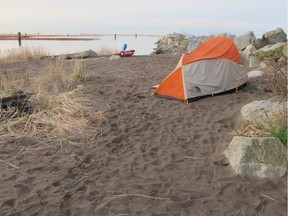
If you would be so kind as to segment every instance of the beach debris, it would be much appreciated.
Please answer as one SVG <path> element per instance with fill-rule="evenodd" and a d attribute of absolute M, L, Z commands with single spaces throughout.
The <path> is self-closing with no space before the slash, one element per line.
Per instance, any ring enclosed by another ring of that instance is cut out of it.
<path fill-rule="evenodd" d="M 83 59 L 97 57 L 98 54 L 95 51 L 91 50 L 87 50 L 82 52 L 72 54 L 62 55 L 66 60 L 75 59 Z"/>
<path fill-rule="evenodd" d="M 224 152 L 225 156 L 229 159 L 231 165 L 234 171 L 238 174 L 248 175 L 262 177 L 280 177 L 285 175 L 287 171 L 286 168 L 286 149 L 279 139 L 275 137 L 252 137 L 234 136 L 232 140 L 229 145 Z"/>
<path fill-rule="evenodd" d="M 111 60 L 118 60 L 122 57 L 121 56 L 117 55 L 113 55 L 108 59 Z"/>
<path fill-rule="evenodd" d="M 20 107 L 27 103 L 32 94 L 28 93 L 24 93 L 23 91 L 18 91 L 18 93 L 16 95 L 0 98 L 0 105 L 1 109 L 6 109 L 8 107 Z"/>
<path fill-rule="evenodd" d="M 20 168 L 8 162 L 1 159 L 0 158 L 0 162 L 10 166 L 16 169 L 18 169 Z"/>

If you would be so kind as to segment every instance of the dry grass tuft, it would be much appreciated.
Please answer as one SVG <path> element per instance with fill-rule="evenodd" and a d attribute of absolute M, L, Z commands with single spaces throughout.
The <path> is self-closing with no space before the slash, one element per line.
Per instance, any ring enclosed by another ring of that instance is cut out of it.
<path fill-rule="evenodd" d="M 0 131 L 0 137 L 2 138 L 8 135 L 9 136 L 17 137 L 28 136 L 34 136 L 40 133 L 49 133 L 51 137 L 56 137 L 63 134 L 70 135 L 82 135 L 84 126 L 85 126 L 88 120 L 86 119 L 84 114 L 85 110 L 81 105 L 78 98 L 71 92 L 68 93 L 62 93 L 55 97 L 51 97 L 42 95 L 35 95 L 32 97 L 28 106 L 29 113 L 24 112 L 20 113 L 19 110 L 15 110 L 14 114 L 8 118 L 1 124 Z"/>
<path fill-rule="evenodd" d="M 74 89 L 81 82 L 85 81 L 86 77 L 86 73 L 83 61 L 79 60 L 80 59 L 75 59 L 75 61 L 69 61 L 73 64 L 70 73 L 65 72 L 63 64 L 66 62 L 63 58 L 58 58 L 53 61 L 47 61 L 43 67 L 43 73 L 32 82 L 31 85 L 32 89 L 37 89 L 37 92 L 40 93 L 42 92 L 46 94 L 56 95 L 60 93 Z"/>
<path fill-rule="evenodd" d="M 0 109 L 0 138 L 2 141 L 13 137 L 30 137 L 44 134 L 47 137 L 58 140 L 65 139 L 81 138 L 89 136 L 89 122 L 95 120 L 102 118 L 102 113 L 97 111 L 97 116 L 90 108 L 86 107 L 84 99 L 78 96 L 81 89 L 76 87 L 85 79 L 85 68 L 81 60 L 75 60 L 71 70 L 65 72 L 64 67 L 65 59 L 59 59 L 45 62 L 41 72 L 35 79 L 29 79 L 29 85 L 25 79 L 26 85 L 22 85 L 24 91 L 32 93 L 32 95 L 26 103 L 19 106 Z M 17 83 L 24 82 L 23 80 L 17 80 L 13 77 L 6 77 L 0 74 L 1 81 L 5 78 L 6 82 L 1 82 L 0 94 L 6 96 L 11 95 L 18 85 Z"/>
<path fill-rule="evenodd" d="M 28 48 L 26 47 L 21 47 L 19 48 L 10 50 L 1 60 L 5 62 L 12 62 L 10 63 L 21 61 L 27 61 L 35 59 L 40 59 L 40 58 L 45 56 L 49 56 L 49 53 L 47 52 L 43 49 L 39 47 Z"/>
<path fill-rule="evenodd" d="M 97 52 L 98 55 L 112 55 L 114 51 L 108 48 L 102 47 L 104 48 L 100 48 Z"/>
<path fill-rule="evenodd" d="M 259 119 L 255 118 L 253 122 L 247 123 L 249 122 L 242 122 L 242 128 L 239 129 L 232 132 L 233 135 L 251 137 L 267 137 L 271 136 L 274 137 L 278 137 L 285 146 L 287 145 L 287 108 L 283 106 L 283 110 L 280 113 L 271 115 L 271 116 L 266 115 L 266 117 L 263 116 L 263 117 Z"/>

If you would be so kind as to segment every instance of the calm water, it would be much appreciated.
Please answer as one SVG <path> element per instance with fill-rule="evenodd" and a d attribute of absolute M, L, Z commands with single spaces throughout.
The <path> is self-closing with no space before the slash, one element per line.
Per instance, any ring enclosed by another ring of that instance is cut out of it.
<path fill-rule="evenodd" d="M 84 41 L 66 41 L 44 40 L 22 40 L 22 47 L 42 49 L 50 55 L 68 54 L 73 53 L 80 52 L 91 49 L 97 52 L 102 49 L 107 49 L 113 51 L 117 51 L 122 49 L 124 43 L 128 44 L 127 49 L 128 50 L 132 49 L 136 51 L 134 55 L 149 55 L 153 52 L 153 48 L 157 48 L 155 44 L 159 39 L 156 35 L 155 37 L 147 36 L 137 36 L 139 37 L 131 36 L 117 36 L 115 41 L 114 36 L 97 36 L 98 40 Z M 4 56 L 12 50 L 19 49 L 18 42 L 17 40 L 0 40 L 0 56 Z"/>

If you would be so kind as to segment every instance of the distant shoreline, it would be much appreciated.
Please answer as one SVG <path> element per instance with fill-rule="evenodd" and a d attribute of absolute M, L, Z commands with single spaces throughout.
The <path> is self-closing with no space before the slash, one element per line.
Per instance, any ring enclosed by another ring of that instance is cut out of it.
<path fill-rule="evenodd" d="M 114 33 L 116 34 L 27 34 L 21 35 L 21 40 L 67 40 L 84 41 L 99 40 L 98 36 L 99 37 L 106 36 L 112 36 L 116 37 L 121 36 L 143 37 L 161 37 L 162 35 L 142 34 L 120 34 Z M 0 34 L 0 40 L 18 40 L 18 35 L 16 34 Z M 90 38 L 87 37 L 92 37 Z"/>

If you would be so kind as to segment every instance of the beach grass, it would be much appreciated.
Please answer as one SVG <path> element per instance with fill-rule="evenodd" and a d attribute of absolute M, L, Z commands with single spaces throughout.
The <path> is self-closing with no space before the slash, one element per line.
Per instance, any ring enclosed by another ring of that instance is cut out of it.
<path fill-rule="evenodd" d="M 114 51 L 106 47 L 104 47 L 100 48 L 98 51 L 97 49 L 97 54 L 100 55 L 112 55 Z"/>
<path fill-rule="evenodd" d="M 43 49 L 39 47 L 30 47 L 32 48 L 24 47 L 19 47 L 21 48 L 13 49 L 9 50 L 1 60 L 3 62 L 12 62 L 10 63 L 21 61 L 27 61 L 35 59 L 39 59 L 42 57 L 51 55 L 48 52 Z"/>
<path fill-rule="evenodd" d="M 48 61 L 44 61 L 41 73 L 34 77 L 28 80 L 24 76 L 20 77 L 13 76 L 6 73 L 0 73 L 1 83 L 0 93 L 1 97 L 17 95 L 17 92 L 28 93 L 32 96 L 24 102 L 7 108 L 0 108 L 0 139 L 3 140 L 13 137 L 29 137 L 46 134 L 45 136 L 58 140 L 76 137 L 82 137 L 87 136 L 86 130 L 90 119 L 101 118 L 101 115 L 96 115 L 85 105 L 85 101 L 78 95 L 81 90 L 81 84 L 86 77 L 86 72 L 83 61 L 77 59 L 68 62 L 72 65 L 68 72 L 64 70 L 65 58 L 58 58 Z M 25 85 L 19 85 L 19 83 L 25 83 Z"/>

